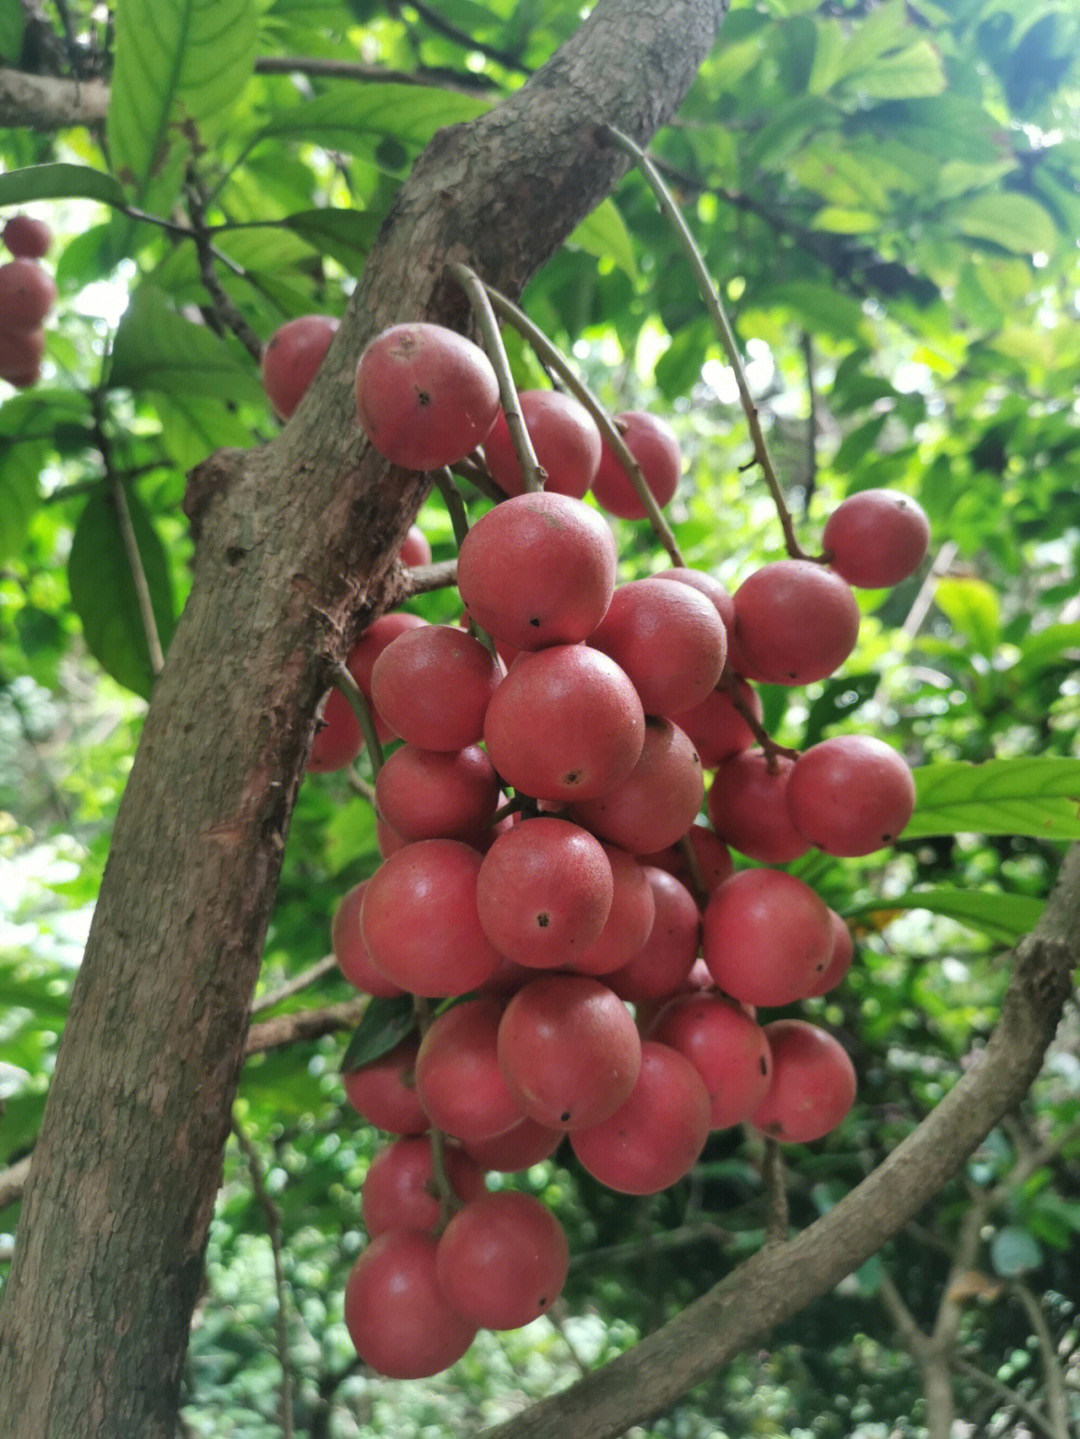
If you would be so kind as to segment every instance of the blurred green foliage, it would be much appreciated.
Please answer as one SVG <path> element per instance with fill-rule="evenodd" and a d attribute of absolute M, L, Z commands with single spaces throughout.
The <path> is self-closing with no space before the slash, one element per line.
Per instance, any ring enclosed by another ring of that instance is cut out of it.
<path fill-rule="evenodd" d="M 1080 11 L 1026 0 L 736 0 L 688 101 L 652 149 L 680 200 L 732 314 L 771 445 L 808 549 L 839 498 L 872 485 L 908 490 L 931 515 L 937 584 L 924 571 L 891 593 L 863 593 L 860 646 L 839 676 L 803 691 L 764 691 L 769 729 L 795 747 L 853 729 L 883 734 L 920 769 L 920 812 L 896 851 L 856 861 L 812 856 L 793 865 L 856 929 L 857 963 L 840 990 L 801 1009 L 841 1035 L 861 1077 L 857 1109 L 833 1136 L 788 1153 L 792 1221 L 805 1226 L 862 1178 L 948 1090 L 992 1027 L 1009 968 L 1001 950 L 1033 924 L 1077 819 L 1080 712 L 1080 339 L 1076 234 L 1080 231 Z M 152 681 L 147 636 L 118 522 L 118 493 L 126 499 L 163 647 L 187 594 L 192 547 L 180 509 L 185 473 L 217 446 L 259 444 L 276 431 L 253 364 L 205 284 L 188 226 L 211 227 L 216 282 L 258 337 L 306 311 L 340 313 L 398 185 L 436 128 L 473 117 L 519 86 L 580 23 L 571 0 L 465 0 L 380 6 L 361 0 L 232 0 L 215 8 L 123 0 L 115 33 L 84 0 L 68 0 L 70 34 L 57 37 L 68 74 L 112 76 L 106 127 L 7 131 L 0 141 L 0 208 L 27 207 L 53 224 L 59 297 L 42 385 L 0 397 L 0 1167 L 30 1151 L 115 813 Z M 545 1198 L 566 1225 L 575 1257 L 560 1322 L 482 1338 L 451 1373 L 414 1385 L 377 1380 L 357 1365 L 340 1316 L 344 1276 L 360 1248 L 359 1185 L 380 1140 L 345 1107 L 338 1073 L 344 1035 L 256 1055 L 246 1064 L 236 1111 L 279 1212 L 297 1431 L 314 1436 L 446 1434 L 503 1417 L 633 1343 L 759 1246 L 765 1226 L 760 1140 L 739 1130 L 715 1133 L 692 1176 L 654 1200 L 606 1192 L 564 1153 L 511 1181 Z M 1074 1306 L 1080 1206 L 1080 1032 L 1073 1008 L 1030 1095 L 926 1213 L 861 1270 L 646 1431 L 661 1437 L 919 1435 L 927 1428 L 919 1373 L 881 1299 L 890 1275 L 923 1330 L 932 1328 L 965 1213 L 985 1203 L 981 1295 L 965 1302 L 955 1349 L 958 1410 L 978 1434 L 1015 1433 L 1020 1401 L 1046 1408 L 1046 1369 L 1016 1283 L 1036 1293 L 1080 1424 L 1080 1331 Z M 685 447 L 686 480 L 669 513 L 686 558 L 732 586 L 783 546 L 723 357 L 684 264 L 643 182 L 633 174 L 530 283 L 523 304 L 613 409 L 656 407 L 672 420 Z M 188 1432 L 259 1439 L 279 1432 L 280 1370 L 268 1219 L 241 1151 L 231 1145 L 184 1382 Z M 264 998 L 326 953 L 333 905 L 377 864 L 373 811 L 341 774 L 307 779 L 294 815 L 259 988 Z M 428 83 L 263 72 L 254 57 L 347 59 Z M 624 578 L 662 565 L 647 526 L 617 523 Z M 24 7 L 0 0 L 0 58 L 21 63 Z M 336 975 L 277 1003 L 275 1014 L 351 997 Z M 452 530 L 436 496 L 419 516 L 438 560 L 453 555 Z M 442 591 L 409 605 L 432 620 L 456 620 L 456 596 Z M 543 384 L 542 371 L 514 336 L 507 340 L 519 382 Z M 18 1224 L 17 1203 L 0 1212 L 0 1253 Z"/>

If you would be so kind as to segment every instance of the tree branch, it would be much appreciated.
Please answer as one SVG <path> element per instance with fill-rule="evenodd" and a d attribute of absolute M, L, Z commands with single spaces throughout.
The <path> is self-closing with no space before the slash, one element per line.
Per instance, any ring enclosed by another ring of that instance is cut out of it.
<path fill-rule="evenodd" d="M 934 1110 L 878 1168 L 824 1216 L 785 1245 L 764 1248 L 670 1322 L 605 1367 L 488 1433 L 490 1439 L 545 1439 L 553 1433 L 571 1433 L 578 1439 L 613 1439 L 631 1425 L 655 1415 L 735 1355 L 834 1286 L 896 1234 L 962 1165 L 967 1157 L 1032 1084 L 1071 989 L 1071 971 L 1080 961 L 1080 845 L 1071 847 L 1036 932 L 1018 946 L 1015 965 L 998 1024 L 983 1051 Z"/>

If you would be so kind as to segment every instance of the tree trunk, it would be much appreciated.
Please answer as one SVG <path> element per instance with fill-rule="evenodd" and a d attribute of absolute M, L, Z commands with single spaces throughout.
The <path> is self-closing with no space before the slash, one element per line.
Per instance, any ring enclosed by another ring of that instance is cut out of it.
<path fill-rule="evenodd" d="M 261 451 L 221 453 L 195 475 L 188 509 L 199 536 L 193 588 L 154 694 L 123 803 L 26 1190 L 16 1255 L 0 1321 L 0 1432 L 7 1438 L 174 1439 L 179 1379 L 243 1050 L 249 1007 L 294 800 L 329 671 L 393 588 L 392 558 L 427 489 L 424 476 L 391 470 L 372 452 L 355 425 L 351 378 L 362 343 L 389 322 L 422 317 L 463 327 L 468 307 L 443 268 L 458 259 L 513 295 L 625 172 L 626 157 L 605 146 L 594 122 L 608 121 L 644 143 L 679 105 L 715 35 L 727 0 L 602 0 L 583 27 L 523 89 L 478 122 L 438 133 L 399 194 L 315 386 L 279 439 Z"/>

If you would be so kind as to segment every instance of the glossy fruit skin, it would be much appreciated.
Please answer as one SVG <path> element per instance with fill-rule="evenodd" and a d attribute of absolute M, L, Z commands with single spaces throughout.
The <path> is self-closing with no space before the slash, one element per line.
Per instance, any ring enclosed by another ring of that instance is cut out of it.
<path fill-rule="evenodd" d="M 564 1137 L 565 1131 L 548 1128 L 527 1116 L 509 1130 L 489 1140 L 468 1143 L 464 1147 L 484 1170 L 506 1173 L 521 1172 L 553 1155 Z"/>
<path fill-rule="evenodd" d="M 849 1056 L 837 1040 L 825 1031 L 801 1020 L 778 1020 L 764 1026 L 773 1058 L 773 1079 L 765 1098 L 750 1117 L 750 1123 L 765 1134 L 785 1142 L 812 1142 L 838 1127 L 853 1105 L 858 1081 Z"/>
<path fill-rule="evenodd" d="M 629 1011 L 605 984 L 584 975 L 544 975 L 519 990 L 507 1005 L 498 1035 L 499 1062 L 507 1084 L 527 1115 L 547 1127 L 567 1131 L 595 1124 L 619 1107 L 634 1085 L 640 1065 L 640 1041 Z"/>
<path fill-rule="evenodd" d="M 647 485 L 661 508 L 670 501 L 678 487 L 682 467 L 681 452 L 673 430 L 663 419 L 645 412 L 632 411 L 614 415 L 614 422 L 628 448 L 642 470 Z M 625 519 L 642 519 L 646 512 L 616 454 L 604 441 L 598 471 L 592 485 L 593 496 L 600 507 L 610 513 Z"/>
<path fill-rule="evenodd" d="M 50 228 L 45 222 L 27 215 L 19 214 L 7 221 L 3 230 L 3 241 L 10 253 L 16 258 L 40 259 L 48 252 L 52 241 L 52 233 Z"/>
<path fill-rule="evenodd" d="M 663 999 L 675 994 L 684 984 L 698 953 L 700 942 L 700 915 L 695 899 L 685 885 L 664 870 L 646 865 L 644 871 L 654 898 L 655 919 L 647 942 L 626 965 L 606 976 L 606 981 L 620 997 L 633 1003 Z"/>
<path fill-rule="evenodd" d="M 377 658 L 371 672 L 371 697 L 376 709 L 395 733 L 412 745 L 429 750 L 459 751 L 477 743 L 484 733 L 484 716 L 502 676 L 497 661 L 477 639 L 453 625 L 427 625 L 398 635 Z"/>
<path fill-rule="evenodd" d="M 804 998 L 829 965 L 835 943 L 828 907 L 805 883 L 784 871 L 757 869 L 737 872 L 713 893 L 705 910 L 703 925 L 703 958 L 721 991 L 746 1004 L 769 1006 L 786 1005 Z"/>
<path fill-rule="evenodd" d="M 674 844 L 689 828 L 699 810 L 704 794 L 704 782 L 699 758 L 685 734 L 669 720 L 648 717 L 640 759 L 625 780 L 595 797 L 570 805 L 570 817 L 603 839 L 635 853 L 648 853 Z"/>
<path fill-rule="evenodd" d="M 477 886 L 477 907 L 483 929 L 497 950 L 518 964 L 543 969 L 568 966 L 598 938 L 611 910 L 613 887 L 611 866 L 600 843 L 584 829 L 559 818 L 540 816 L 517 824 L 496 839 L 483 860 Z"/>
<path fill-rule="evenodd" d="M 384 1232 L 367 1246 L 352 1269 L 345 1287 L 345 1322 L 359 1357 L 378 1373 L 390 1378 L 413 1379 L 428 1377 L 449 1367 L 462 1357 L 475 1337 L 476 1326 L 456 1312 L 444 1296 L 436 1278 L 436 1240 L 417 1231 L 401 1229 Z"/>
<path fill-rule="evenodd" d="M 531 1322 L 547 1311 L 563 1289 L 569 1265 L 569 1247 L 561 1224 L 539 1199 L 523 1193 L 505 1190 L 481 1196 L 457 1212 L 446 1227 L 438 1246 L 435 1269 L 443 1293 L 454 1308 L 479 1326 L 495 1330 L 513 1329 Z"/>
<path fill-rule="evenodd" d="M 403 1135 L 419 1134 L 429 1127 L 430 1120 L 417 1099 L 412 1080 L 418 1046 L 416 1035 L 406 1038 L 386 1053 L 355 1069 L 343 1073 L 342 1081 L 348 1103 L 369 1123 L 388 1132 Z"/>
<path fill-rule="evenodd" d="M 607 612 L 615 586 L 616 552 L 614 537 L 602 516 L 582 502 L 563 495 L 544 492 L 513 497 L 490 510 L 473 525 L 460 548 L 457 577 L 461 597 L 472 618 L 496 640 L 529 651 L 585 640 Z"/>
<path fill-rule="evenodd" d="M 265 393 L 279 418 L 288 419 L 294 412 L 322 363 L 338 328 L 339 320 L 329 315 L 312 314 L 299 317 L 279 327 L 264 347 L 260 367 L 261 379 Z"/>
<path fill-rule="evenodd" d="M 503 1133 L 519 1122 L 523 1113 L 507 1088 L 497 1060 L 497 1034 L 505 1005 L 495 998 L 479 997 L 461 1002 L 435 1018 L 421 1040 L 415 1067 L 417 1096 L 436 1127 L 465 1143 L 481 1142 Z"/>
<path fill-rule="evenodd" d="M 834 946 L 829 964 L 807 996 L 814 997 L 824 995 L 836 987 L 846 975 L 853 961 L 854 955 L 854 944 L 852 935 L 845 921 L 833 909 L 829 910 L 834 937 Z"/>
<path fill-rule="evenodd" d="M 476 744 L 457 751 L 426 750 L 406 743 L 387 757 L 376 779 L 376 802 L 379 815 L 406 841 L 443 837 L 458 839 L 479 847 L 485 838 L 500 798 L 498 778 L 487 754 Z"/>
<path fill-rule="evenodd" d="M 710 599 L 692 586 L 659 578 L 654 581 L 638 580 L 617 587 L 604 618 L 589 637 L 589 645 L 609 655 L 626 672 L 637 689 L 646 714 L 673 716 L 700 703 L 715 687 L 723 669 L 726 653 L 726 632 Z"/>
<path fill-rule="evenodd" d="M 32 259 L 16 258 L 0 267 L 0 329 L 32 330 L 40 326 L 57 299 L 57 288 L 53 278 Z"/>
<path fill-rule="evenodd" d="M 820 742 L 803 753 L 793 767 L 787 788 L 787 810 L 795 827 L 811 843 L 829 854 L 855 857 L 869 854 L 896 841 L 912 816 L 916 797 L 913 776 L 903 756 L 882 741 L 868 735 L 844 735 Z"/>
<path fill-rule="evenodd" d="M 638 1080 L 624 1104 L 600 1124 L 572 1133 L 570 1143 L 582 1166 L 605 1186 L 621 1193 L 642 1195 L 656 1193 L 673 1185 L 691 1169 L 705 1145 L 709 1130 L 710 1102 L 704 1081 L 688 1059 L 668 1046 L 649 1039 L 642 1044 L 642 1060 Z"/>
<path fill-rule="evenodd" d="M 355 383 L 357 416 L 372 446 L 391 463 L 413 471 L 426 471 L 458 462 L 483 443 L 495 420 L 499 403 L 498 379 L 484 351 L 462 335 L 436 324 L 416 322 L 392 326 L 370 341 L 359 359 Z"/>
<path fill-rule="evenodd" d="M 768 864 L 787 863 L 805 853 L 811 847 L 807 838 L 794 827 L 786 802 L 787 790 L 795 761 L 785 756 L 777 756 L 773 770 L 762 750 L 743 750 L 717 765 L 708 796 L 708 813 L 715 832 L 728 844 L 742 854 Z"/>
<path fill-rule="evenodd" d="M 828 556 L 833 569 L 851 585 L 862 588 L 878 588 L 896 585 L 913 573 L 926 557 L 930 536 L 929 522 L 921 506 L 909 496 L 885 489 L 869 489 L 849 497 L 834 510 L 826 522 L 822 537 L 823 552 Z"/>
<path fill-rule="evenodd" d="M 332 948 L 340 969 L 346 980 L 362 993 L 385 998 L 395 997 L 403 993 L 402 989 L 386 977 L 372 962 L 364 944 L 360 928 L 360 916 L 367 881 L 362 881 L 346 892 L 336 907 L 331 924 Z"/>
<path fill-rule="evenodd" d="M 849 585 L 837 574 L 822 565 L 800 560 L 781 560 L 763 566 L 741 583 L 734 596 L 735 614 L 733 666 L 748 679 L 785 685 L 803 685 L 829 676 L 841 665 L 854 648 L 859 628 L 859 609 Z"/>
<path fill-rule="evenodd" d="M 609 657 L 585 645 L 560 645 L 519 657 L 494 694 L 485 716 L 484 739 L 492 761 L 505 782 L 542 801 L 563 801 L 601 796 L 628 779 L 641 757 L 647 725 L 639 697 L 628 677 Z"/>
<path fill-rule="evenodd" d="M 744 1122 L 763 1100 L 771 1083 L 772 1059 L 766 1034 L 741 1005 L 717 994 L 698 993 L 677 997 L 663 1008 L 648 1031 L 648 1037 L 676 1049 L 693 1064 L 705 1083 L 710 1099 L 710 1129 L 722 1129 Z"/>
<path fill-rule="evenodd" d="M 394 1229 L 409 1229 L 431 1233 L 439 1220 L 440 1201 L 432 1191 L 433 1175 L 431 1140 L 427 1135 L 401 1137 L 380 1150 L 370 1163 L 361 1191 L 361 1214 L 370 1238 Z M 453 1191 L 463 1201 L 475 1199 L 485 1193 L 484 1170 L 477 1161 L 456 1145 L 446 1144 L 443 1153 L 443 1165 Z"/>
<path fill-rule="evenodd" d="M 588 411 L 573 397 L 554 390 L 528 390 L 519 392 L 521 413 L 540 466 L 546 471 L 545 492 L 562 494 L 581 499 L 590 487 L 600 463 L 601 441 L 599 430 Z M 489 472 L 497 485 L 509 496 L 522 494 L 524 490 L 521 468 L 504 414 L 501 409 L 484 443 L 484 453 Z"/>
<path fill-rule="evenodd" d="M 497 972 L 501 958 L 481 929 L 476 904 L 476 883 L 483 857 L 474 849 L 456 840 L 432 839 L 409 844 L 389 856 L 368 882 L 361 914 L 362 935 L 373 962 L 393 981 L 411 993 L 429 997 L 459 996 L 483 984 Z"/>

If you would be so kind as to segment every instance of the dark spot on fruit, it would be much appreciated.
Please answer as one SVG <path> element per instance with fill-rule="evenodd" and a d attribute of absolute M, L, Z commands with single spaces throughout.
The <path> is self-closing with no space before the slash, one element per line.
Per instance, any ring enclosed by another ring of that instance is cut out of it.
<path fill-rule="evenodd" d="M 547 1302 L 546 1296 L 540 1296 L 537 1302 L 539 1307 L 544 1307 Z"/>
<path fill-rule="evenodd" d="M 563 782 L 570 785 L 575 785 L 580 782 L 581 776 L 581 771 L 573 770 L 564 775 Z"/>
<path fill-rule="evenodd" d="M 768 1065 L 763 1055 L 759 1059 L 760 1072 L 765 1076 L 768 1072 Z"/>
<path fill-rule="evenodd" d="M 429 393 L 421 390 L 416 391 L 416 397 L 418 405 L 422 407 L 426 407 L 430 405 L 431 401 L 431 397 Z"/>
<path fill-rule="evenodd" d="M 892 841 L 893 837 L 891 834 L 887 833 L 882 836 L 883 843 L 888 843 Z"/>
<path fill-rule="evenodd" d="M 816 969 L 818 973 L 824 970 L 826 966 L 824 961 L 822 961 L 817 964 Z"/>
<path fill-rule="evenodd" d="M 783 1127 L 781 1121 L 775 1120 L 768 1124 L 767 1128 L 770 1133 L 778 1137 L 783 1134 Z"/>
<path fill-rule="evenodd" d="M 797 678 L 797 671 L 788 671 L 788 677 L 794 682 Z"/>
<path fill-rule="evenodd" d="M 534 616 L 529 619 L 530 626 L 534 627 L 539 628 L 541 624 L 540 618 Z"/>
<path fill-rule="evenodd" d="M 566 1123 L 570 1121 L 571 1115 L 571 1111 L 566 1111 L 560 1115 L 560 1123 Z"/>
<path fill-rule="evenodd" d="M 550 917 L 545 911 L 537 915 L 537 923 L 540 928 L 545 928 L 549 926 L 550 922 Z"/>

